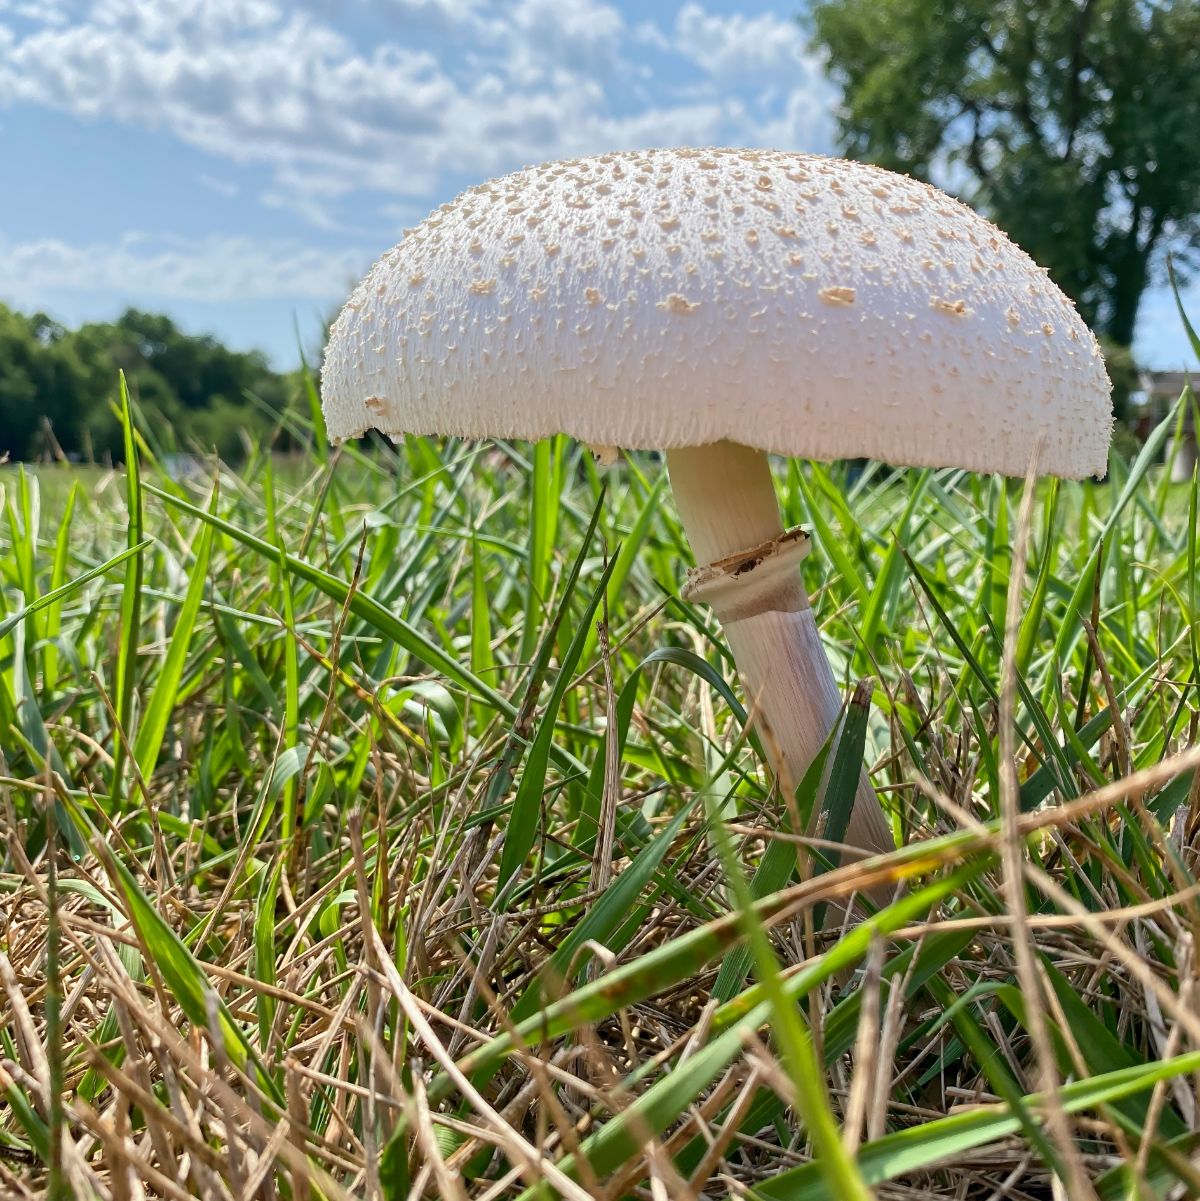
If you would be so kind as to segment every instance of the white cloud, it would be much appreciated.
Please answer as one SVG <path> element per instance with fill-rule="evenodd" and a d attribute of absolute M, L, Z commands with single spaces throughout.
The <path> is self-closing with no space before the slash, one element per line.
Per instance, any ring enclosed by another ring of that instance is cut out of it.
<path fill-rule="evenodd" d="M 769 94 L 758 98 L 758 116 L 746 123 L 754 130 L 754 140 L 757 145 L 827 153 L 831 151 L 831 115 L 835 95 L 831 87 L 815 85 L 793 88 L 777 99 Z"/>
<path fill-rule="evenodd" d="M 231 199 L 239 195 L 239 187 L 234 182 L 211 175 L 205 172 L 199 172 L 196 180 L 204 187 L 225 199 Z"/>
<path fill-rule="evenodd" d="M 408 32 L 418 31 L 443 33 L 459 31 L 474 24 L 486 0 L 302 0 L 306 7 L 333 20 L 345 15 L 347 3 L 361 11 L 371 10 L 374 15 L 389 19 Z"/>
<path fill-rule="evenodd" d="M 816 61 L 806 55 L 804 34 L 795 20 L 765 13 L 753 17 L 740 14 L 725 16 L 709 13 L 696 3 L 687 3 L 676 14 L 673 45 L 676 50 L 711 75 L 722 80 L 737 78 L 762 82 L 790 80 L 794 83 L 811 76 Z"/>
<path fill-rule="evenodd" d="M 0 16 L 8 12 L 14 17 L 42 25 L 61 25 L 70 20 L 65 0 L 0 0 Z"/>
<path fill-rule="evenodd" d="M 359 53 L 341 33 L 301 12 L 287 12 L 266 0 L 171 0 L 151 5 L 131 0 L 99 0 L 83 21 L 62 29 L 48 28 L 0 44 L 0 100 L 23 101 L 88 117 L 101 117 L 164 130 L 203 150 L 237 161 L 301 166 L 342 175 L 347 189 L 362 179 L 360 173 L 347 170 L 353 163 L 395 164 L 403 148 L 412 150 L 418 187 L 428 186 L 446 111 L 461 102 L 461 94 L 430 54 L 387 43 L 366 54 Z"/>
<path fill-rule="evenodd" d="M 666 53 L 672 52 L 674 48 L 672 43 L 660 27 L 652 21 L 644 20 L 635 25 L 632 32 L 634 41 L 639 44 L 649 46 L 659 51 Z"/>
<path fill-rule="evenodd" d="M 342 35 L 302 14 L 287 15 L 267 4 L 236 5 L 183 0 L 148 7 L 130 0 L 105 0 L 95 6 L 88 22 L 57 30 L 42 30 L 10 44 L 0 62 L 0 95 L 76 113 L 168 129 L 189 143 L 240 161 L 301 159 L 315 147 L 342 145 L 350 152 L 368 148 L 372 134 L 384 128 L 396 134 L 435 132 L 440 111 L 455 98 L 455 89 L 429 54 L 384 45 L 368 57 L 357 54 Z"/>
<path fill-rule="evenodd" d="M 311 226 L 328 231 L 347 232 L 353 227 L 336 216 L 338 200 L 346 190 L 342 180 L 321 174 L 301 171 L 288 164 L 277 169 L 275 184 L 259 192 L 258 199 L 268 208 L 290 211 Z"/>
<path fill-rule="evenodd" d="M 626 147 L 720 140 L 753 141 L 760 122 L 728 88 L 696 96 L 660 88 L 635 111 L 614 115 L 614 99 L 627 98 L 638 75 L 624 55 L 637 42 L 617 8 L 597 0 L 523 0 L 510 6 L 472 0 L 387 0 L 400 28 L 418 16 L 455 24 L 464 53 L 434 52 L 385 38 L 363 48 L 319 15 L 333 0 L 307 0 L 307 8 L 285 7 L 277 0 L 93 0 L 69 26 L 45 25 L 22 35 L 0 33 L 0 103 L 17 101 L 168 132 L 188 144 L 240 164 L 268 164 L 276 179 L 258 194 L 265 203 L 297 211 L 318 226 L 337 228 L 337 199 L 361 189 L 434 199 L 446 174 L 491 174 L 548 157 Z M 800 77 L 799 31 L 776 17 L 715 17 L 691 3 L 680 12 L 675 33 L 679 50 L 728 81 L 741 72 L 757 88 L 771 75 Z"/>
<path fill-rule="evenodd" d="M 0 255 L 6 266 L 0 285 L 0 299 L 22 306 L 37 305 L 46 295 L 69 293 L 107 293 L 122 297 L 177 301 L 239 302 L 270 299 L 333 301 L 341 298 L 372 257 L 366 252 L 350 248 L 331 251 L 310 247 L 288 240 L 265 241 L 239 237 L 214 236 L 193 240 L 130 233 L 114 244 L 82 245 L 55 239 L 10 243 L 0 237 Z"/>
<path fill-rule="evenodd" d="M 494 23 L 492 33 L 508 46 L 507 71 L 515 79 L 527 84 L 555 76 L 568 84 L 563 75 L 602 80 L 612 75 L 618 66 L 621 39 L 625 30 L 624 19 L 617 10 L 596 0 L 520 0 L 510 11 L 507 19 Z"/>

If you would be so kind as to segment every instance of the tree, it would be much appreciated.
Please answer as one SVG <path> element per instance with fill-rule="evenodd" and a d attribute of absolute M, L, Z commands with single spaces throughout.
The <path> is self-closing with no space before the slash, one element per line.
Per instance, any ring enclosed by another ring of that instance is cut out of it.
<path fill-rule="evenodd" d="M 67 332 L 43 314 L 26 317 L 0 306 L 0 457 L 22 458 L 32 455 L 43 438 L 43 422 L 48 422 L 58 438 L 64 437 L 72 445 L 78 433 L 79 403 L 84 375 L 67 342 Z"/>
<path fill-rule="evenodd" d="M 123 371 L 150 436 L 162 450 L 216 450 L 233 459 L 243 454 L 242 431 L 261 437 L 271 436 L 273 423 L 266 410 L 285 411 L 297 396 L 297 380 L 272 371 L 264 355 L 231 351 L 212 337 L 186 335 L 167 317 L 128 309 L 116 322 L 87 324 L 71 332 L 40 313 L 28 317 L 0 306 L 0 458 L 38 458 L 49 449 L 85 456 L 119 458 L 123 452 L 123 434 L 114 412 L 119 372 Z M 274 446 L 287 446 L 286 438 L 276 437 Z M 251 404 L 251 395 L 264 403 L 262 407 Z"/>
<path fill-rule="evenodd" d="M 248 391 L 271 400 L 283 400 L 278 377 L 273 373 L 261 352 L 234 352 L 211 336 L 185 335 L 167 316 L 128 309 L 111 328 L 114 347 L 119 346 L 133 361 L 133 369 L 152 368 L 165 382 L 179 402 L 187 409 L 207 408 L 218 398 L 240 403 Z"/>
<path fill-rule="evenodd" d="M 991 218 L 1043 265 L 1101 337 L 1121 348 L 1131 346 L 1141 297 L 1171 249 L 1187 267 L 1200 243 L 1200 2 L 1183 0 L 813 0 L 808 17 L 815 44 L 826 53 L 829 72 L 844 91 L 838 118 L 842 145 L 849 154 L 922 177 L 936 175 Z"/>

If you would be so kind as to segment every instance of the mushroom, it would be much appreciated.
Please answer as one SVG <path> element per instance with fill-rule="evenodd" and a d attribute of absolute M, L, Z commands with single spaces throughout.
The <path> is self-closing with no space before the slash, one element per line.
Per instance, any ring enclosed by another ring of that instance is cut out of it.
<path fill-rule="evenodd" d="M 828 736 L 842 705 L 797 566 L 811 544 L 803 532 L 782 528 L 767 453 L 823 459 L 864 456 L 899 464 L 1024 474 L 1035 454 L 1038 471 L 1072 478 L 1105 473 L 1111 425 L 1109 387 L 1098 345 L 1070 303 L 1028 256 L 977 213 L 928 185 L 868 165 L 795 153 L 736 149 L 690 149 L 616 153 L 533 167 L 471 189 L 409 231 L 358 286 L 333 327 L 321 375 L 324 412 L 331 437 L 346 439 L 367 431 L 534 439 L 563 431 L 596 448 L 663 449 L 683 526 L 699 565 L 688 577 L 683 594 L 712 606 L 724 629 L 780 786 L 793 787 Z M 864 772 L 845 841 L 873 852 L 893 847 L 892 829 Z"/>

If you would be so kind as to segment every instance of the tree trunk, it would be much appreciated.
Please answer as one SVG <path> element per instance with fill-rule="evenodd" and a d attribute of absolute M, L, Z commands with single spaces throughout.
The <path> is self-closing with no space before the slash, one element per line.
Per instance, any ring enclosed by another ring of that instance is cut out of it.
<path fill-rule="evenodd" d="M 1111 292 L 1111 309 L 1104 333 L 1109 340 L 1122 347 L 1132 346 L 1141 297 L 1146 285 L 1147 265 L 1145 257 L 1140 257 L 1133 264 L 1121 264 Z"/>
<path fill-rule="evenodd" d="M 1127 349 L 1132 346 L 1141 299 L 1147 283 L 1149 258 L 1153 243 L 1141 248 L 1134 242 L 1114 265 L 1114 277 L 1110 295 L 1109 315 L 1102 332 L 1105 339 L 1118 347 Z M 1129 416 L 1129 387 L 1121 372 L 1115 377 L 1112 400 L 1115 418 L 1124 422 Z"/>

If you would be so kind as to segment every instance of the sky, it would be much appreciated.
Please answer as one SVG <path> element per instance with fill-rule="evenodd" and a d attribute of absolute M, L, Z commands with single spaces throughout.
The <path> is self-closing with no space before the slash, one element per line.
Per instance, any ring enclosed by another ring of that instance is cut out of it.
<path fill-rule="evenodd" d="M 214 333 L 233 347 L 264 349 L 280 368 L 319 348 L 321 327 L 368 265 L 430 211 L 471 184 L 533 162 L 614 149 L 674 145 L 742 145 L 833 153 L 835 94 L 793 17 L 800 5 L 721 0 L 18 0 L 0 0 L 0 300 L 25 310 L 42 309 L 65 323 L 112 318 L 128 305 L 168 312 L 188 331 Z M 1163 369 L 1190 365 L 1171 294 L 1159 288 L 1145 300 L 1135 348 L 1143 362 Z M 1200 286 L 1186 296 L 1193 315 L 1200 315 Z"/>

